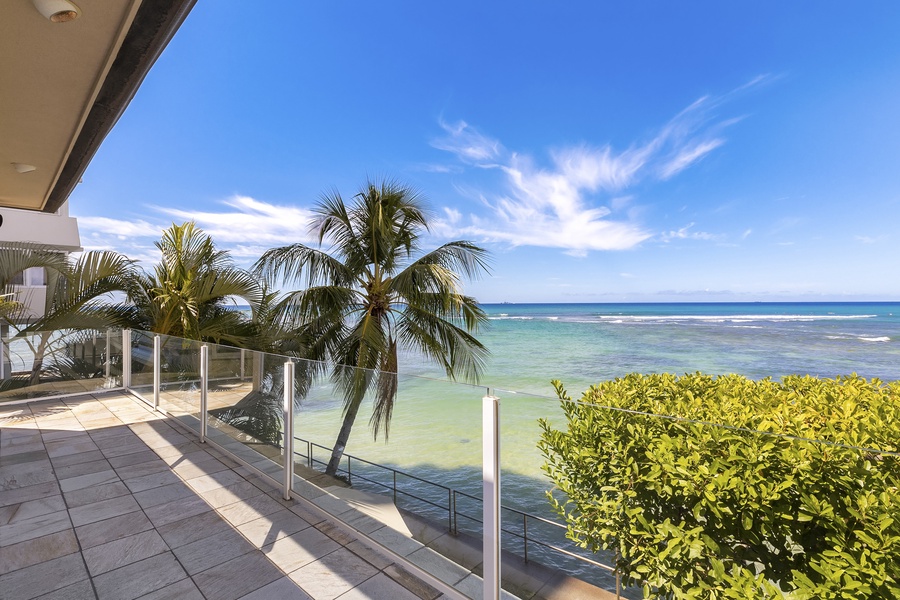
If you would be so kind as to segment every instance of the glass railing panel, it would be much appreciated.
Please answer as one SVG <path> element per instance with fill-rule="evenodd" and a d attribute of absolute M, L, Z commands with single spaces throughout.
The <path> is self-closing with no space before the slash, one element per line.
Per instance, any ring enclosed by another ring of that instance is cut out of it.
<path fill-rule="evenodd" d="M 224 346 L 209 344 L 210 370 L 208 400 L 209 422 L 208 437 L 245 462 L 279 480 L 283 469 L 284 426 L 283 421 L 284 383 L 284 365 L 286 357 Z"/>
<path fill-rule="evenodd" d="M 193 430 L 200 432 L 200 399 L 201 393 L 200 360 L 202 342 L 182 339 L 177 337 L 160 335 L 160 391 L 159 407 L 180 420 Z"/>
<path fill-rule="evenodd" d="M 104 371 L 104 375 L 107 380 L 107 386 L 113 388 L 122 386 L 122 377 L 124 364 L 123 347 L 123 332 L 119 329 L 107 329 L 103 334 L 103 342 L 105 350 Z"/>
<path fill-rule="evenodd" d="M 92 330 L 35 332 L 23 334 L 11 326 L 4 333 L 2 341 L 2 365 L 0 381 L 0 401 L 51 397 L 90 392 L 121 386 L 121 331 L 115 330 L 109 332 Z"/>
<path fill-rule="evenodd" d="M 152 402 L 153 392 L 154 333 L 137 330 L 131 330 L 131 389 L 149 402 Z"/>
<path fill-rule="evenodd" d="M 543 471 L 545 460 L 539 448 L 542 431 L 540 419 L 555 427 L 565 426 L 565 421 L 557 398 L 493 388 L 492 393 L 500 399 L 501 545 L 504 552 L 501 569 L 501 581 L 504 590 L 518 597 L 530 598 L 551 581 L 560 582 L 577 579 L 586 584 L 585 591 L 592 586 L 615 593 L 616 581 L 613 573 L 614 557 L 606 552 L 594 553 L 584 550 L 568 538 L 565 521 L 555 512 L 547 493 L 555 493 L 553 483 Z"/>
<path fill-rule="evenodd" d="M 295 492 L 309 496 L 317 504 L 414 562 L 429 560 L 429 553 L 440 553 L 447 567 L 434 573 L 454 586 L 466 580 L 465 586 L 478 588 L 477 577 L 470 580 L 471 570 L 481 563 L 481 400 L 485 393 L 484 388 L 404 375 L 395 376 L 396 390 L 387 437 L 381 425 L 377 440 L 370 422 L 376 405 L 375 382 L 362 400 L 343 452 L 334 453 L 346 415 L 344 388 L 335 382 L 334 369 L 299 361 L 296 374 L 310 377 L 294 417 L 296 474 Z M 377 378 L 378 373 L 355 371 L 343 374 Z"/>

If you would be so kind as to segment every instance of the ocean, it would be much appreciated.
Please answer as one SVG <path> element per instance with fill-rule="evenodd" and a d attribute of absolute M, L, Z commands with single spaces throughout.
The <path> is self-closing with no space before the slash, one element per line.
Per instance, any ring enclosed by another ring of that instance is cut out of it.
<path fill-rule="evenodd" d="M 888 380 L 900 379 L 900 303 L 670 303 L 658 304 L 484 304 L 491 323 L 478 337 L 492 352 L 479 386 L 452 384 L 443 379 L 440 371 L 411 353 L 401 358 L 401 382 L 388 440 L 374 440 L 366 428 L 366 408 L 360 414 L 346 452 L 478 496 L 481 490 L 481 399 L 489 389 L 501 399 L 503 504 L 548 518 L 553 517 L 545 496 L 550 484 L 541 471 L 542 458 L 536 446 L 540 434 L 539 417 L 564 427 L 561 410 L 550 382 L 559 378 L 576 400 L 590 384 L 636 372 L 739 374 L 755 379 L 800 373 L 828 377 L 851 373 Z M 297 436 L 325 445 L 332 443 L 339 424 L 339 401 L 327 390 L 310 395 L 296 421 Z M 566 568 L 591 579 L 591 569 L 569 564 Z"/>

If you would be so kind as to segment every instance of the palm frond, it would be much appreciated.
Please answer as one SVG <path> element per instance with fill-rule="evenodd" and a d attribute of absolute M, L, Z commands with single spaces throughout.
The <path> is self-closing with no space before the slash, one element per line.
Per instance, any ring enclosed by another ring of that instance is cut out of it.
<path fill-rule="evenodd" d="M 486 359 L 489 355 L 488 349 L 476 338 L 464 329 L 448 321 L 435 316 L 432 312 L 413 306 L 405 306 L 397 325 L 398 341 L 404 346 L 421 352 L 436 362 L 442 365 L 448 377 L 476 383 L 484 369 Z"/>
<path fill-rule="evenodd" d="M 270 285 L 280 280 L 288 285 L 301 285 L 308 286 L 324 283 L 350 284 L 354 276 L 344 264 L 321 250 L 310 248 L 302 243 L 267 250 L 254 265 L 253 271 Z"/>

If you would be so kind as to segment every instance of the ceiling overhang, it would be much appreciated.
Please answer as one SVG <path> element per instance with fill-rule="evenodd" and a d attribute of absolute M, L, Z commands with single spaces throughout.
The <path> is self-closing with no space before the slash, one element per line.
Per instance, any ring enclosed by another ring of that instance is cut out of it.
<path fill-rule="evenodd" d="M 30 0 L 5 0 L 0 26 L 0 103 L 0 207 L 56 212 L 69 197 L 100 145 L 126 108 L 152 66 L 186 17 L 197 0 L 74 0 L 81 12 L 80 18 L 66 23 L 52 23 L 38 12 Z"/>

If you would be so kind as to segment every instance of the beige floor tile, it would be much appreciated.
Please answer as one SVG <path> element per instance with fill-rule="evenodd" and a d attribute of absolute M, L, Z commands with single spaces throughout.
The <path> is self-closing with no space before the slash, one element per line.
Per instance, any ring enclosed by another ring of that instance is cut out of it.
<path fill-rule="evenodd" d="M 68 516 L 64 510 L 12 522 L 0 527 L 0 546 L 10 546 L 14 544 L 65 530 L 71 527 Z"/>
<path fill-rule="evenodd" d="M 279 539 L 298 532 L 311 526 L 309 523 L 287 509 L 282 509 L 276 512 L 238 526 L 238 530 L 253 544 L 258 548 L 268 545 Z"/>
<path fill-rule="evenodd" d="M 73 531 L 68 528 L 58 532 L 7 546 L 0 546 L 0 575 L 70 554 L 79 551 L 78 544 Z"/>
<path fill-rule="evenodd" d="M 257 590 L 274 581 L 283 577 L 283 573 L 275 567 L 259 552 L 251 552 L 203 572 L 194 577 L 194 581 L 206 597 L 218 600 L 234 600 Z"/>
<path fill-rule="evenodd" d="M 107 519 L 140 510 L 140 507 L 131 495 L 127 495 L 80 506 L 69 510 L 72 522 L 76 527 L 87 524 Z"/>
<path fill-rule="evenodd" d="M 341 545 L 314 528 L 307 528 L 295 534 L 280 539 L 262 548 L 267 557 L 285 572 L 289 573 L 320 558 L 325 555 L 338 549 Z"/>
<path fill-rule="evenodd" d="M 231 526 L 214 511 L 209 511 L 201 514 L 170 523 L 159 527 L 158 531 L 171 548 L 176 548 L 200 540 L 205 539 L 231 529 Z"/>
<path fill-rule="evenodd" d="M 142 512 L 132 512 L 126 514 L 82 526 L 76 527 L 75 532 L 83 550 L 153 529 L 151 522 Z"/>
<path fill-rule="evenodd" d="M 89 578 L 80 554 L 74 553 L 65 556 L 37 564 L 5 574 L 0 577 L 0 590 L 3 590 L 4 598 L 20 600 L 28 600 Z"/>
<path fill-rule="evenodd" d="M 218 565 L 243 555 L 255 550 L 254 546 L 237 532 L 230 528 L 220 533 L 174 549 L 173 551 L 188 574 L 192 576 Z"/>
<path fill-rule="evenodd" d="M 67 509 L 61 495 L 52 495 L 0 508 L 0 526 Z"/>
<path fill-rule="evenodd" d="M 120 479 L 116 472 L 110 468 L 106 470 L 102 471 L 65 479 L 59 479 L 60 486 L 63 492 L 69 492 L 91 487 L 99 486 L 120 481 Z"/>
<path fill-rule="evenodd" d="M 254 520 L 279 511 L 284 507 L 281 504 L 265 494 L 260 493 L 259 495 L 252 497 L 246 498 L 232 504 L 221 507 L 217 509 L 220 515 L 228 521 L 235 527 L 247 522 Z"/>
<path fill-rule="evenodd" d="M 212 511 L 211 507 L 201 498 L 193 496 L 191 497 L 183 498 L 146 509 L 145 513 L 157 529 L 158 528 L 170 523 L 207 512 Z"/>
<path fill-rule="evenodd" d="M 290 573 L 290 577 L 316 600 L 332 600 L 359 584 L 374 576 L 379 571 L 370 564 L 348 550 L 341 548 Z"/>
<path fill-rule="evenodd" d="M 293 580 L 285 576 L 241 598 L 240 600 L 313 600 L 310 596 L 303 591 Z"/>
<path fill-rule="evenodd" d="M 386 598 L 393 600 L 421 600 L 419 597 L 382 573 L 381 572 L 340 596 L 340 600 L 368 600 Z"/>
<path fill-rule="evenodd" d="M 66 502 L 70 508 L 75 508 L 100 501 L 122 496 L 130 493 L 126 485 L 120 481 L 110 483 L 68 492 L 64 494 Z"/>
<path fill-rule="evenodd" d="M 170 549 L 155 530 L 150 530 L 122 538 L 92 547 L 83 551 L 83 555 L 91 575 L 95 576 L 167 551 Z"/>
<path fill-rule="evenodd" d="M 186 578 L 149 594 L 141 597 L 140 600 L 206 600 L 191 578 Z M 281 598 L 273 595 L 269 600 L 281 600 Z"/>
<path fill-rule="evenodd" d="M 164 588 L 169 585 L 185 578 L 186 574 L 170 551 L 154 556 L 102 574 L 93 579 L 99 600 L 131 600 Z"/>

